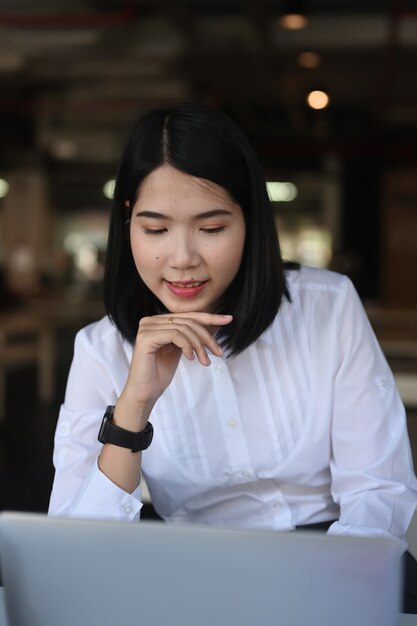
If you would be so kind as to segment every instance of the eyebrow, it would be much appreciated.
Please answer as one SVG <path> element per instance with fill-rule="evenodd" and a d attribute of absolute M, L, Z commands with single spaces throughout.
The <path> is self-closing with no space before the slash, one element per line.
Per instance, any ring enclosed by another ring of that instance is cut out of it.
<path fill-rule="evenodd" d="M 215 217 L 224 216 L 228 216 L 232 215 L 232 211 L 225 209 L 216 209 L 208 211 L 194 215 L 195 219 L 205 219 Z M 136 214 L 137 217 L 146 217 L 155 219 L 159 219 L 172 220 L 172 217 L 162 213 L 153 211 L 141 211 Z"/>

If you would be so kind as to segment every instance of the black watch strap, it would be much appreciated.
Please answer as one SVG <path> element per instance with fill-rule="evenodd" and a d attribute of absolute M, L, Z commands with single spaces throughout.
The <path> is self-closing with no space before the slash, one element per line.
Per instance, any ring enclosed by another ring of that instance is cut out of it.
<path fill-rule="evenodd" d="M 148 422 L 145 429 L 140 432 L 133 432 L 113 424 L 112 420 L 115 406 L 109 405 L 107 408 L 102 421 L 98 436 L 98 440 L 103 444 L 108 443 L 129 449 L 133 452 L 136 452 L 147 449 L 151 444 L 153 436 L 153 428 L 152 423 Z"/>

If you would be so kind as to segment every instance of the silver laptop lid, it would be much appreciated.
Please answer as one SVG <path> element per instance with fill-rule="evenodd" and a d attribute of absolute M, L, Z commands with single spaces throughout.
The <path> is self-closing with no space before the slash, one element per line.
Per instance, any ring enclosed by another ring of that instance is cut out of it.
<path fill-rule="evenodd" d="M 332 537 L 316 533 L 278 533 L 177 526 L 156 522 L 142 522 L 137 525 L 113 522 L 55 519 L 40 515 L 4 513 L 0 515 L 0 560 L 3 573 L 10 626 L 247 626 L 276 624 L 288 626 L 392 626 L 398 623 L 401 551 L 395 543 L 380 539 L 370 540 L 347 537 Z"/>

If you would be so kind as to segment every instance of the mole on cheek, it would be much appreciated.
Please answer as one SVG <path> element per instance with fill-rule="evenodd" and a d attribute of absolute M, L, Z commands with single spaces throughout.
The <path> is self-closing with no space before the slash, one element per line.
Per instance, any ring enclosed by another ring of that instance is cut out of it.
<path fill-rule="evenodd" d="M 159 256 L 154 257 L 157 259 L 159 259 Z"/>

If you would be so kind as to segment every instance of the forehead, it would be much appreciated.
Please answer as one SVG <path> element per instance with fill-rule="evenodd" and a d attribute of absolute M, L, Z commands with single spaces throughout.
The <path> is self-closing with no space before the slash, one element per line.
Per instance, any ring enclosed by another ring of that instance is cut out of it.
<path fill-rule="evenodd" d="M 218 201 L 229 206 L 235 205 L 234 201 L 223 187 L 206 179 L 196 177 L 180 171 L 168 165 L 163 165 L 153 171 L 144 179 L 139 187 L 137 197 L 137 202 L 142 203 L 148 200 L 167 201 L 176 201 L 181 200 L 183 202 L 189 199 L 211 202 Z"/>

